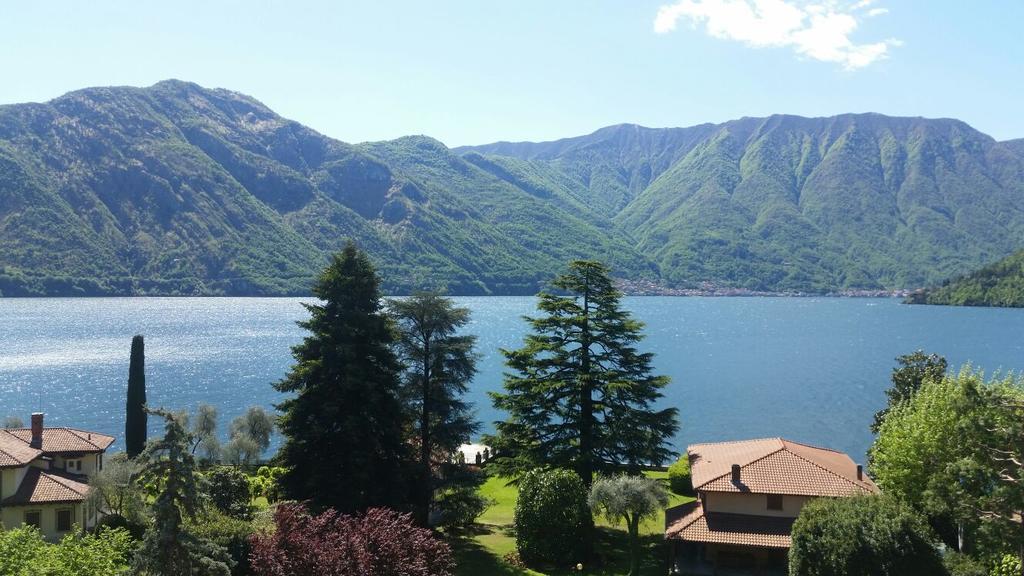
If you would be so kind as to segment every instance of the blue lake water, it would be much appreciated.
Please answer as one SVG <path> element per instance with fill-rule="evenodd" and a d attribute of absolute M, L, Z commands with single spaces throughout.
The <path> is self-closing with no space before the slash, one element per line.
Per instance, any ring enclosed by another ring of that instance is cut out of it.
<path fill-rule="evenodd" d="M 680 450 L 688 443 L 757 437 L 776 436 L 842 449 L 861 461 L 872 439 L 868 429 L 873 413 L 882 406 L 894 357 L 920 348 L 945 355 L 954 368 L 968 361 L 991 372 L 1024 371 L 1024 310 L 909 306 L 892 299 L 639 297 L 625 299 L 626 307 L 647 324 L 644 348 L 655 353 L 655 368 L 673 379 L 664 401 L 680 409 L 682 429 L 673 442 Z M 32 411 L 45 411 L 47 426 L 67 425 L 121 436 L 130 339 L 136 332 L 146 335 L 148 397 L 151 405 L 193 409 L 202 401 L 219 407 L 222 427 L 253 403 L 270 408 L 281 397 L 270 385 L 285 374 L 291 363 L 290 349 L 304 334 L 294 323 L 306 315 L 299 298 L 113 298 L 109 299 L 0 299 L 0 417 L 17 415 L 27 422 Z M 527 327 L 521 316 L 532 312 L 536 299 L 525 297 L 457 298 L 474 313 L 470 332 L 479 335 L 480 371 L 470 395 L 486 428 L 501 416 L 490 405 L 486 392 L 501 388 L 502 362 L 498 349 L 519 347 Z"/>

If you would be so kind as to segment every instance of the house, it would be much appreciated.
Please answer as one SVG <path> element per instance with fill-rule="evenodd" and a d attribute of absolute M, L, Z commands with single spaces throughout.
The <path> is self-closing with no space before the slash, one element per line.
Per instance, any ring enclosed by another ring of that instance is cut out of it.
<path fill-rule="evenodd" d="M 822 497 L 842 497 L 878 493 L 877 486 L 847 454 L 778 438 L 689 445 L 687 452 L 697 500 L 667 510 L 665 538 L 670 543 L 674 570 L 686 574 L 786 574 L 792 524 L 804 505 L 811 499 Z"/>
<path fill-rule="evenodd" d="M 31 416 L 31 429 L 0 429 L 0 528 L 12 528 L 27 524 L 37 526 L 48 540 L 57 540 L 77 526 L 83 530 L 94 526 L 100 515 L 87 500 L 90 489 L 88 478 L 102 469 L 104 452 L 116 440 L 111 436 L 64 427 L 44 428 L 44 414 L 36 413 Z"/>

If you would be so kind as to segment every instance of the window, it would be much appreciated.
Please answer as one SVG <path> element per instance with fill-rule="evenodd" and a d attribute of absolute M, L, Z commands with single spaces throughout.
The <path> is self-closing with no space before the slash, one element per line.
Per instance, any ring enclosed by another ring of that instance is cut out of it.
<path fill-rule="evenodd" d="M 783 510 L 783 495 L 768 494 L 767 497 L 767 510 L 776 510 L 780 511 Z"/>
<path fill-rule="evenodd" d="M 27 526 L 33 526 L 37 528 L 41 527 L 41 511 L 26 511 L 24 518 L 24 524 Z"/>
<path fill-rule="evenodd" d="M 63 532 L 70 531 L 72 527 L 73 515 L 73 511 L 70 509 L 57 510 L 57 530 Z"/>

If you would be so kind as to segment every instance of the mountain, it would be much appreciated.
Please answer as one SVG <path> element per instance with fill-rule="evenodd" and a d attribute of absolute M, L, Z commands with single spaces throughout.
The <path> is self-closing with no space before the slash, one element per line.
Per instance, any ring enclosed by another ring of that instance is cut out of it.
<path fill-rule="evenodd" d="M 913 292 L 907 300 L 908 303 L 971 306 L 1024 307 L 1024 249 L 970 274 L 945 282 L 941 286 Z"/>
<path fill-rule="evenodd" d="M 636 241 L 638 250 L 658 265 L 665 283 L 675 286 L 695 286 L 703 282 L 760 290 L 820 292 L 847 289 L 896 289 L 928 285 L 970 270 L 1024 246 L 1024 141 L 998 142 L 957 120 L 888 117 L 876 114 L 851 114 L 827 118 L 776 116 L 676 129 L 651 129 L 628 125 L 606 128 L 588 136 L 545 143 L 503 143 L 456 149 L 466 156 L 478 154 L 493 162 L 518 163 L 521 170 L 553 169 L 568 179 L 577 196 L 591 195 L 595 209 Z"/>
<path fill-rule="evenodd" d="M 0 293 L 8 295 L 97 294 L 305 294 L 328 254 L 352 239 L 370 252 L 381 270 L 388 292 L 404 292 L 423 287 L 444 287 L 456 294 L 531 294 L 570 258 L 598 258 L 612 262 L 622 275 L 657 278 L 656 268 L 634 249 L 634 241 L 582 202 L 553 203 L 541 189 L 523 189 L 456 155 L 434 140 L 420 137 L 356 146 L 333 140 L 280 116 L 249 96 L 169 80 L 147 88 L 96 88 L 73 92 L 48 103 L 0 106 Z"/>
<path fill-rule="evenodd" d="M 776 116 L 681 128 L 653 129 L 632 125 L 611 126 L 585 136 L 544 143 L 505 143 L 450 149 L 430 137 L 412 136 L 385 142 L 346 144 L 282 117 L 248 95 L 169 80 L 147 88 L 117 87 L 79 90 L 45 103 L 0 106 L 0 295 L 199 294 L 265 295 L 304 294 L 328 255 L 352 239 L 372 254 L 390 293 L 442 287 L 455 294 L 532 294 L 572 258 L 595 258 L 608 262 L 619 277 L 649 285 L 820 292 L 854 289 L 912 289 L 965 273 L 1024 246 L 1024 140 L 998 142 L 958 121 L 861 115 L 814 118 Z"/>

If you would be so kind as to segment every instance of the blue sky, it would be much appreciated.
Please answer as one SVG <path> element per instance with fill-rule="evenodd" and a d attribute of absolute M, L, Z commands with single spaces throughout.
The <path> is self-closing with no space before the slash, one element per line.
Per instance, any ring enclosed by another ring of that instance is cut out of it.
<path fill-rule="evenodd" d="M 249 93 L 278 112 L 333 137 L 352 142 L 386 139 L 408 134 L 429 134 L 451 146 L 503 140 L 544 140 L 587 133 L 605 125 L 628 122 L 657 127 L 690 125 L 779 112 L 812 116 L 871 111 L 894 115 L 959 118 L 1000 140 L 1024 137 L 1024 29 L 1024 1 L 882 0 L 552 0 L 482 1 L 264 2 L 254 1 L 158 2 L 66 1 L 8 3 L 3 9 L 4 33 L 0 38 L 0 103 L 43 101 L 81 87 L 103 85 L 148 85 L 170 77 Z"/>

